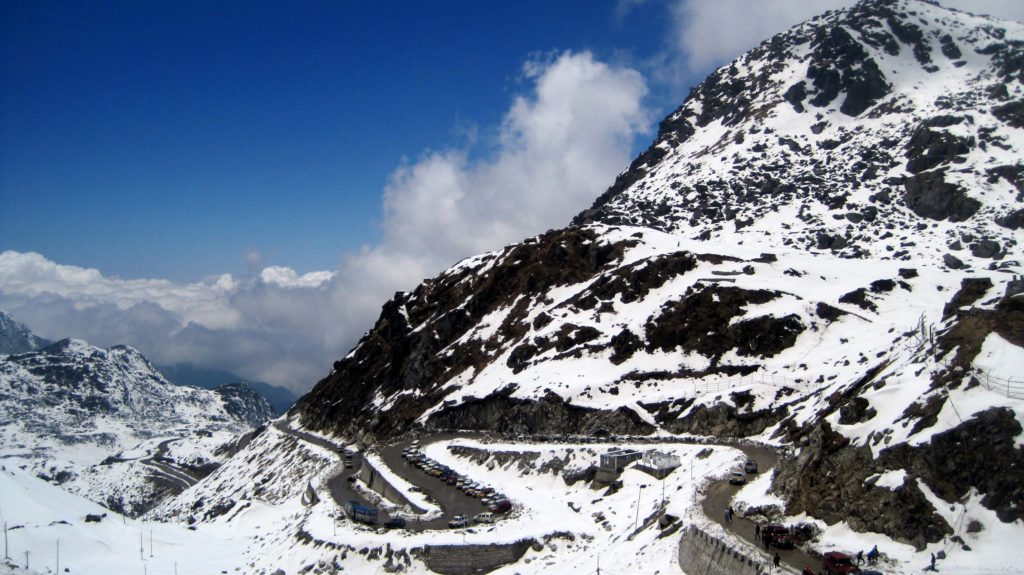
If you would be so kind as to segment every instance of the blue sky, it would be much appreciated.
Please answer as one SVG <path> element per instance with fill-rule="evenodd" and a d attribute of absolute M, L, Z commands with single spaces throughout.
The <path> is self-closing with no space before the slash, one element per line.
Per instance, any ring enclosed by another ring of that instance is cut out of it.
<path fill-rule="evenodd" d="M 373 241 L 379 233 L 382 188 L 404 157 L 416 160 L 426 150 L 460 145 L 469 137 L 486 138 L 522 87 L 522 64 L 539 53 L 590 50 L 599 60 L 638 67 L 664 48 L 669 26 L 664 3 L 635 5 L 626 15 L 616 3 L 570 2 L 496 3 L 472 1 L 436 3 L 268 2 L 4 2 L 0 16 L 0 182 L 5 208 L 0 216 L 0 250 L 38 251 L 52 260 L 99 269 L 109 275 L 194 281 L 219 272 L 243 273 L 245 250 L 259 249 L 265 260 L 304 271 L 336 268 L 340 253 Z M 653 86 L 647 101 L 661 116 L 678 103 L 680 86 Z M 634 146 L 647 146 L 648 132 Z"/>
<path fill-rule="evenodd" d="M 9 0 L 0 4 L 0 307 L 50 340 L 76 336 L 97 345 L 131 344 L 157 363 L 189 362 L 304 391 L 354 345 L 395 290 L 408 290 L 459 260 L 565 224 L 595 199 L 651 140 L 657 124 L 707 72 L 798 22 L 854 0 L 690 0 L 369 2 L 161 2 Z M 941 0 L 947 5 L 1024 20 L 1021 0 Z"/>

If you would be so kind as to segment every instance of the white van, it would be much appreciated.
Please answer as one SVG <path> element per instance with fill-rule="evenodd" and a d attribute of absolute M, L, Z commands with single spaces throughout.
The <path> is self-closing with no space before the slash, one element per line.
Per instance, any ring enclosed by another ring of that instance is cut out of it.
<path fill-rule="evenodd" d="M 479 523 L 494 523 L 495 520 L 493 514 L 489 512 L 484 512 L 479 514 L 474 518 L 474 522 Z"/>

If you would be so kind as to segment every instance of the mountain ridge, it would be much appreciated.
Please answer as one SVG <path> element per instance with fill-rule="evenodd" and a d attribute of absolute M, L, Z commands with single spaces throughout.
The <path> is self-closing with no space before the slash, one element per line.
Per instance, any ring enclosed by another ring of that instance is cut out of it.
<path fill-rule="evenodd" d="M 204 368 L 188 363 L 179 363 L 171 365 L 157 365 L 158 370 L 171 382 L 180 385 L 185 385 L 207 389 L 215 389 L 222 386 L 240 383 L 248 385 L 267 400 L 271 405 L 277 415 L 283 414 L 295 401 L 297 397 L 292 391 L 286 388 L 258 381 L 251 381 L 225 370 L 210 368 Z"/>
<path fill-rule="evenodd" d="M 409 292 L 396 292 L 366 336 L 290 411 L 308 429 L 376 442 L 419 428 L 538 433 L 692 433 L 804 445 L 808 448 L 782 464 L 774 487 L 787 503 L 786 513 L 822 516 L 921 547 L 955 532 L 933 510 L 932 490 L 949 502 L 975 491 L 1006 521 L 1020 519 L 1021 494 L 985 478 L 989 462 L 1018 480 L 1021 454 L 1013 449 L 1024 411 L 1016 398 L 984 385 L 983 373 L 1012 374 L 992 358 L 1012 355 L 1024 340 L 1022 299 L 1011 288 L 1021 271 L 1020 220 L 1024 203 L 1020 110 L 1024 101 L 1024 24 L 977 17 L 914 0 L 872 0 L 810 20 L 769 40 L 711 75 L 661 125 L 656 140 L 572 226 L 464 260 Z M 952 478 L 935 458 L 935 446 L 975 425 L 1010 450 L 977 449 L 951 458 L 963 473 Z M 874 489 L 867 478 L 895 467 L 912 470 L 900 490 Z M 829 460 L 841 461 L 845 482 L 829 482 Z M 978 407 L 960 420 L 958 403 Z M 873 514 L 858 510 L 858 502 L 871 502 Z"/>
<path fill-rule="evenodd" d="M 50 341 L 37 336 L 24 324 L 19 322 L 2 310 L 0 310 L 0 355 L 21 353 L 38 350 L 50 345 Z"/>

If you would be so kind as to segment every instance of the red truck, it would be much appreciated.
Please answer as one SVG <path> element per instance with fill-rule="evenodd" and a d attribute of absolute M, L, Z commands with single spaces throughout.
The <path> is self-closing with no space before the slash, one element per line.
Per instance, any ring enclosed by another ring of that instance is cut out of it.
<path fill-rule="evenodd" d="M 823 567 L 828 574 L 839 574 L 844 575 L 854 573 L 859 573 L 860 569 L 854 564 L 850 556 L 840 552 L 826 552 L 823 557 Z"/>

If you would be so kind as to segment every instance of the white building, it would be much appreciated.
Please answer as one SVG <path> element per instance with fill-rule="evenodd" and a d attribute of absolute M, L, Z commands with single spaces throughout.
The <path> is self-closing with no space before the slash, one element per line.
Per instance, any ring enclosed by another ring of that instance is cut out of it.
<path fill-rule="evenodd" d="M 663 478 L 681 465 L 680 457 L 672 454 L 665 453 L 655 450 L 644 452 L 639 468 L 644 471 L 658 478 Z"/>

